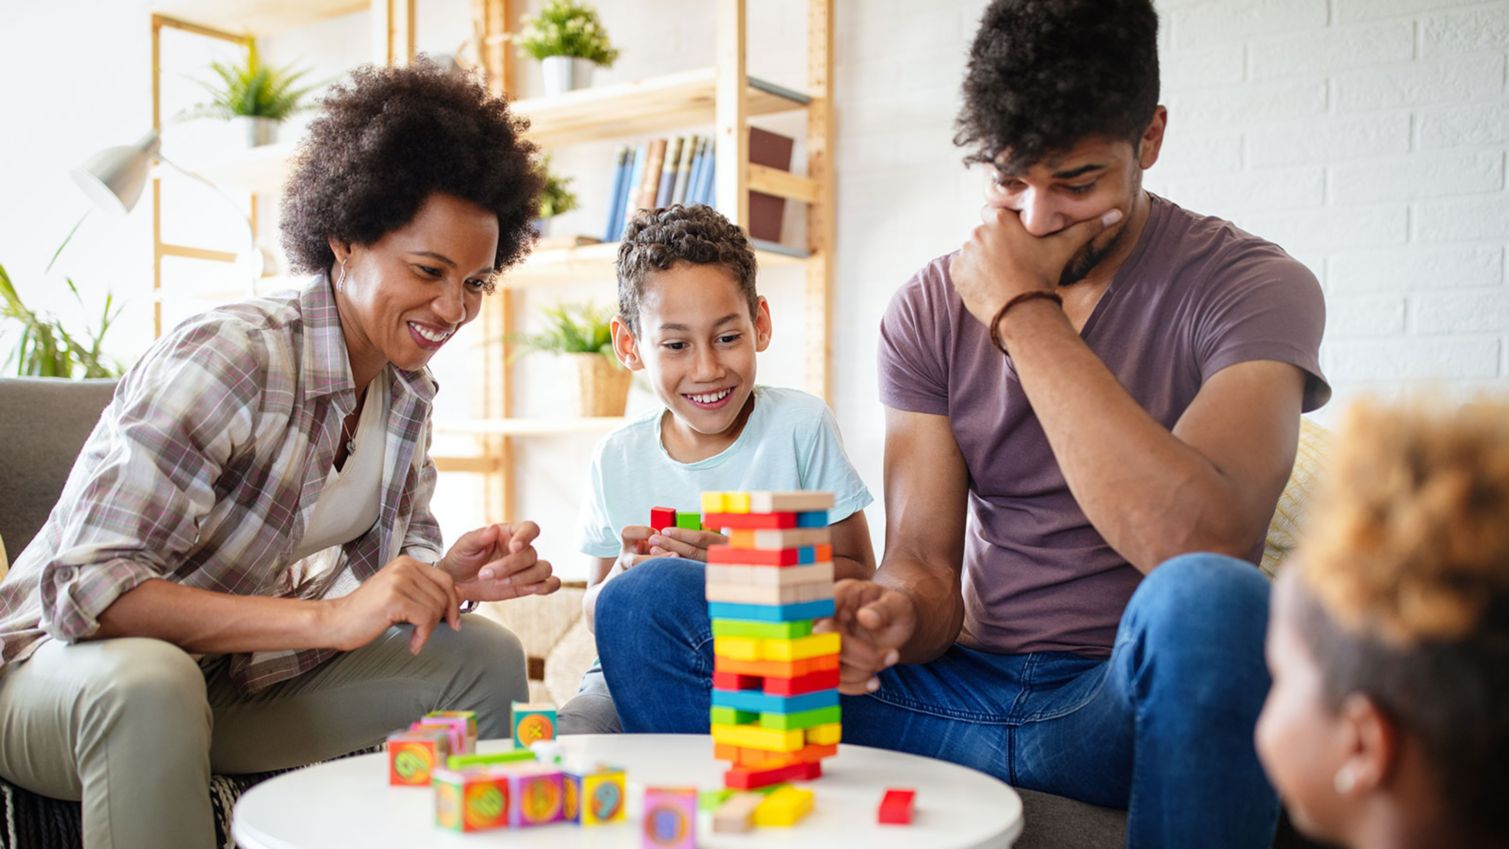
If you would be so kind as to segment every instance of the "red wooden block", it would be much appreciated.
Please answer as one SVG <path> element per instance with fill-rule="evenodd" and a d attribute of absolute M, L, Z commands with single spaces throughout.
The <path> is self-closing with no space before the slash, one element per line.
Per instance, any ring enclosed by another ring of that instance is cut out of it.
<path fill-rule="evenodd" d="M 713 685 L 715 689 L 731 691 L 754 690 L 760 689 L 761 677 L 724 671 L 715 671 L 713 677 Z M 838 674 L 835 669 L 834 674 Z"/>
<path fill-rule="evenodd" d="M 711 545 L 707 552 L 707 563 L 714 564 L 760 565 L 785 567 L 799 565 L 801 551 L 797 548 L 771 549 L 737 548 L 730 545 Z"/>
<path fill-rule="evenodd" d="M 885 793 L 880 803 L 877 814 L 877 822 L 883 824 L 897 824 L 908 825 L 912 823 L 915 790 L 911 789 L 888 788 Z"/>
<path fill-rule="evenodd" d="M 677 523 L 676 510 L 672 508 L 660 507 L 651 508 L 650 527 L 658 532 L 668 527 L 676 527 Z"/>
<path fill-rule="evenodd" d="M 720 513 L 709 513 L 704 516 L 703 523 L 704 528 L 759 529 L 791 529 L 797 527 L 797 513 L 740 514 Z"/>
<path fill-rule="evenodd" d="M 769 785 L 794 780 L 811 780 L 821 776 L 821 762 L 803 762 L 782 767 L 762 770 L 736 766 L 725 772 L 725 787 L 731 789 L 750 790 Z"/>
<path fill-rule="evenodd" d="M 819 670 L 791 678 L 768 677 L 764 679 L 763 691 L 769 695 L 790 696 L 837 688 L 839 684 L 839 669 Z"/>

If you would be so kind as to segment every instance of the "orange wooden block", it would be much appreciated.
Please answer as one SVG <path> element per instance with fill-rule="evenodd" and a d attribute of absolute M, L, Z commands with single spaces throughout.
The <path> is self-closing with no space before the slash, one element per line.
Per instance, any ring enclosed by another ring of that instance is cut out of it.
<path fill-rule="evenodd" d="M 814 562 L 827 562 L 832 560 L 832 548 L 831 544 L 822 544 L 814 546 Z"/>
<path fill-rule="evenodd" d="M 820 745 L 810 744 L 798 750 L 789 752 L 779 752 L 753 749 L 720 743 L 715 745 L 715 759 L 728 761 L 737 766 L 758 769 L 774 768 L 797 763 L 814 762 L 837 755 L 837 744 Z"/>
<path fill-rule="evenodd" d="M 779 678 L 794 679 L 819 671 L 839 668 L 839 655 L 836 653 L 792 661 L 760 661 L 738 660 L 721 656 L 715 656 L 715 672 L 723 672 L 759 676 L 765 678 Z"/>

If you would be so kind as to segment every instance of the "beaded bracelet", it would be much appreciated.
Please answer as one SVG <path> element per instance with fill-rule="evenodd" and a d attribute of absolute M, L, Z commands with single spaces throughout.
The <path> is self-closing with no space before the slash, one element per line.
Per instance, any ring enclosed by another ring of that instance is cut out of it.
<path fill-rule="evenodd" d="M 1010 309 L 1022 302 L 1037 299 L 1048 299 L 1062 307 L 1062 298 L 1057 292 L 1043 289 L 1019 293 L 1008 300 L 995 315 L 990 327 L 990 338 L 994 345 L 1004 354 L 1008 353 L 999 335 L 999 327 L 1000 323 Z"/>

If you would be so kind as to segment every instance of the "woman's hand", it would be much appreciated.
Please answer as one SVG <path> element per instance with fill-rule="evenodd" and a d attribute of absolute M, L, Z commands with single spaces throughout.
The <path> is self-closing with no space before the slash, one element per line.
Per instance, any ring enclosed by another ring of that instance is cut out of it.
<path fill-rule="evenodd" d="M 515 524 L 493 524 L 463 534 L 435 567 L 451 576 L 462 599 L 469 601 L 498 601 L 529 595 L 545 595 L 559 590 L 560 580 L 552 574 L 552 566 L 548 561 L 540 559 L 532 543 L 540 531 L 535 523 L 527 521 Z"/>
<path fill-rule="evenodd" d="M 450 575 L 430 565 L 407 556 L 400 556 L 388 564 L 349 595 L 327 602 L 324 631 L 331 647 L 346 652 L 368 644 L 392 625 L 413 624 L 415 629 L 409 645 L 411 653 L 417 654 L 443 618 L 454 630 L 460 627 L 460 599 L 457 588 Z"/>
<path fill-rule="evenodd" d="M 693 530 L 676 527 L 668 527 L 649 536 L 649 555 L 658 557 L 675 556 L 707 562 L 707 550 L 711 545 L 728 543 L 728 539 L 719 533 L 703 530 Z"/>

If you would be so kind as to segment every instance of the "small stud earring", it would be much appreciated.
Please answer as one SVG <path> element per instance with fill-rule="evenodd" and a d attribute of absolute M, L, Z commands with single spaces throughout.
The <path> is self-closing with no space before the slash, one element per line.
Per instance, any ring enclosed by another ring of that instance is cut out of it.
<path fill-rule="evenodd" d="M 1337 794 L 1344 796 L 1348 795 L 1355 789 L 1357 782 L 1356 770 L 1353 764 L 1349 763 L 1344 765 L 1337 770 L 1333 779 L 1333 786 Z"/>

